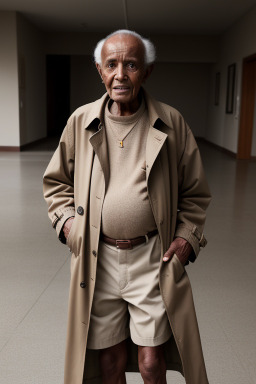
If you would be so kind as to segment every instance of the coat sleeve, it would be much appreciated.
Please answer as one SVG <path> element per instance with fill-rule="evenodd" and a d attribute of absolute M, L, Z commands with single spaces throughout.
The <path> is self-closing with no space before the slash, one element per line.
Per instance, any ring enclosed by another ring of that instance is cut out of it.
<path fill-rule="evenodd" d="M 48 206 L 48 214 L 54 228 L 56 229 L 57 235 L 64 244 L 66 240 L 62 232 L 62 227 L 67 219 L 75 215 L 74 192 L 74 166 L 75 162 L 74 149 L 74 135 L 71 120 L 69 120 L 62 134 L 58 147 L 53 156 L 45 172 L 43 179 L 43 187 L 44 197 Z"/>
<path fill-rule="evenodd" d="M 183 120 L 183 132 L 185 132 L 182 142 L 184 142 L 182 147 L 183 149 L 178 164 L 178 204 L 177 223 L 175 237 L 181 237 L 187 240 L 191 245 L 194 252 L 190 256 L 189 260 L 193 262 L 197 256 L 200 250 L 200 247 L 204 247 L 207 242 L 203 234 L 203 230 L 206 216 L 206 210 L 210 202 L 211 197 L 208 185 L 205 176 L 199 150 L 193 135 L 190 129 Z"/>

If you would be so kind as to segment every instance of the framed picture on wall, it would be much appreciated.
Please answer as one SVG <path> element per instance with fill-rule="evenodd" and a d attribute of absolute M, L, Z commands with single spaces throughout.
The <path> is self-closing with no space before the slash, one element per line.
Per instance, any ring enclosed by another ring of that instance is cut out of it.
<path fill-rule="evenodd" d="M 234 101 L 235 83 L 236 64 L 233 64 L 228 66 L 227 81 L 227 87 L 226 106 L 226 113 L 228 114 L 232 114 L 233 112 Z"/>
<path fill-rule="evenodd" d="M 217 106 L 219 105 L 220 89 L 220 72 L 218 72 L 217 74 L 216 72 L 215 83 L 215 96 L 214 105 Z"/>

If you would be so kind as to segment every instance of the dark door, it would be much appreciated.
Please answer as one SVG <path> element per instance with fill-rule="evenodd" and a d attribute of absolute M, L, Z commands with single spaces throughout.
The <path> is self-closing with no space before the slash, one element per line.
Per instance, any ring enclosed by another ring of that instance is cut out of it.
<path fill-rule="evenodd" d="M 70 114 L 70 56 L 66 55 L 47 55 L 46 59 L 47 81 L 47 133 L 48 137 L 60 137 L 64 127 Z"/>

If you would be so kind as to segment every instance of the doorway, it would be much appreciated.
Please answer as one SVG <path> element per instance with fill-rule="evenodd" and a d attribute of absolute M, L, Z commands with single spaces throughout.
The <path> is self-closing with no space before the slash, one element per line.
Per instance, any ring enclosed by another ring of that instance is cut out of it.
<path fill-rule="evenodd" d="M 253 128 L 255 117 L 255 106 L 256 84 L 256 54 L 243 59 L 243 63 L 242 86 L 241 103 L 241 107 L 240 124 L 238 142 L 237 159 L 251 159 L 252 142 L 253 132 Z"/>
<path fill-rule="evenodd" d="M 47 55 L 46 58 L 47 84 L 47 136 L 59 138 L 66 124 L 68 118 L 70 114 L 70 55 Z"/>

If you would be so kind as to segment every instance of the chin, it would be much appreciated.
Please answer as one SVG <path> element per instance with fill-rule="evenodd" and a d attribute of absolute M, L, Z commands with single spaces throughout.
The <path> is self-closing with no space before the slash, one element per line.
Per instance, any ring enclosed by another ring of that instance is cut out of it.
<path fill-rule="evenodd" d="M 115 102 L 123 104 L 128 104 L 133 102 L 134 101 L 130 98 L 126 97 L 121 97 L 115 96 L 111 98 L 113 99 L 112 100 Z"/>
<path fill-rule="evenodd" d="M 134 97 L 134 95 L 116 95 L 112 93 L 112 97 L 111 97 L 115 102 L 122 103 L 131 104 L 137 100 L 137 97 Z"/>

